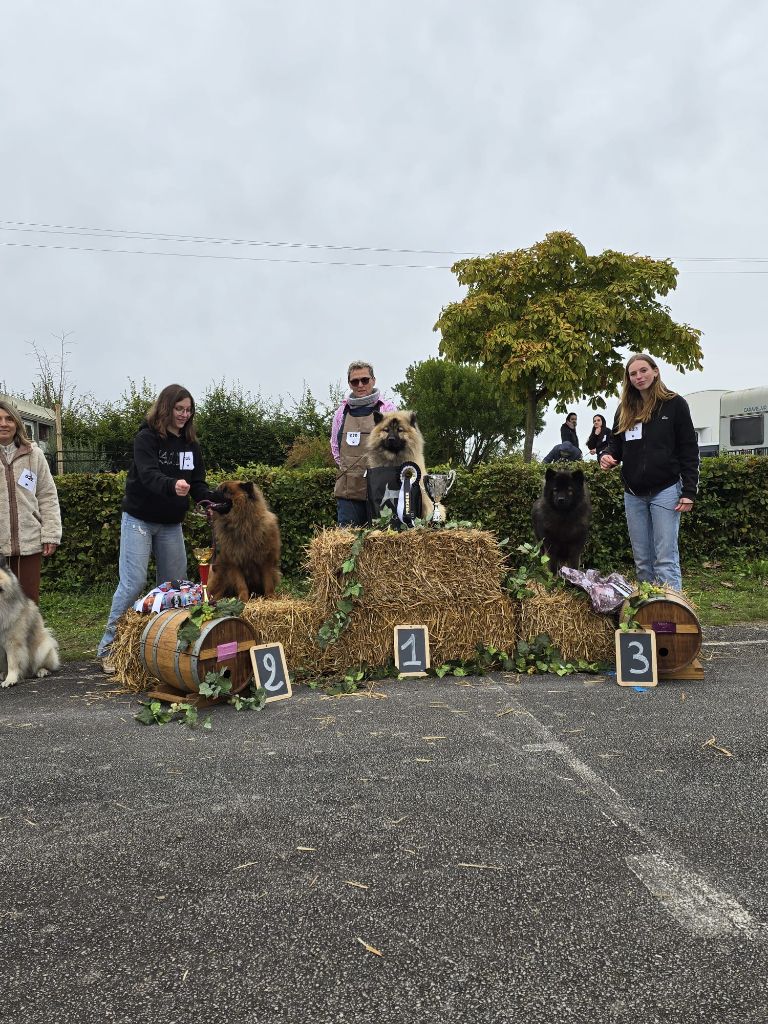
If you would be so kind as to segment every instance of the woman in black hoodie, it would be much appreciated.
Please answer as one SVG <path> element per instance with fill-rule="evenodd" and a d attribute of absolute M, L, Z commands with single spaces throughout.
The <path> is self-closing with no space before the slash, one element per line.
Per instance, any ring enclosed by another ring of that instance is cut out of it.
<path fill-rule="evenodd" d="M 686 400 L 663 385 L 657 363 L 648 354 L 635 354 L 626 364 L 622 394 L 611 437 L 600 461 L 601 468 L 610 469 L 622 463 L 621 474 L 625 489 L 624 503 L 638 580 L 665 584 L 679 592 L 682 588 L 678 543 L 680 514 L 691 510 L 697 493 L 699 470 L 698 439 Z"/>
<path fill-rule="evenodd" d="M 134 440 L 133 459 L 127 478 L 122 514 L 118 586 L 113 598 L 106 628 L 97 652 L 105 672 L 111 674 L 116 670 L 109 656 L 118 618 L 145 592 L 150 555 L 155 557 L 157 583 L 185 579 L 187 570 L 186 550 L 181 526 L 189 506 L 189 495 L 196 501 L 213 497 L 205 482 L 205 471 L 194 425 L 195 405 L 190 392 L 177 383 L 163 389 L 150 409 Z"/>

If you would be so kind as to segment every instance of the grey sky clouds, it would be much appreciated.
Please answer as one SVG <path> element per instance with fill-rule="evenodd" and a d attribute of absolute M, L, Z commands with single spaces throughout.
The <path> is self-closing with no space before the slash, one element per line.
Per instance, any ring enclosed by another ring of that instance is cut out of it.
<path fill-rule="evenodd" d="M 704 330 L 705 372 L 664 378 L 680 391 L 768 384 L 763 327 L 766 317 L 766 275 L 733 271 L 768 270 L 767 264 L 682 262 L 683 257 L 765 257 L 766 73 L 762 50 L 768 11 L 761 3 L 491 2 L 240 2 L 127 1 L 118 5 L 63 1 L 17 3 L 6 11 L 0 48 L 2 220 L 260 240 L 487 252 L 531 245 L 551 229 L 571 229 L 592 252 L 608 248 L 680 259 L 681 281 L 670 303 L 675 316 Z M 450 272 L 92 253 L 2 245 L 3 378 L 13 390 L 28 390 L 35 368 L 26 341 L 53 347 L 52 332 L 72 331 L 71 369 L 82 390 L 116 399 L 130 377 L 160 386 L 178 378 L 197 394 L 223 376 L 268 395 L 299 395 L 304 381 L 322 398 L 352 358 L 371 356 L 384 386 L 400 381 L 409 363 L 437 353 L 438 336 L 431 331 L 441 307 L 461 294 Z M 166 251 L 279 259 L 448 264 L 453 258 L 82 237 L 0 230 L 0 242 Z M 558 434 L 555 415 L 536 447 L 545 450 Z"/>

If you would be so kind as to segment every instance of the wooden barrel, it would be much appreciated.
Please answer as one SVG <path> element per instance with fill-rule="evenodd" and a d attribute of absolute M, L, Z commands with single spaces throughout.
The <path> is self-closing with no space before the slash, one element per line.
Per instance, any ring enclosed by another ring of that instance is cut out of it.
<path fill-rule="evenodd" d="M 209 620 L 202 625 L 200 636 L 183 650 L 179 649 L 178 632 L 189 616 L 189 608 L 167 610 L 151 616 L 141 638 L 141 657 L 148 673 L 182 693 L 196 693 L 208 672 L 217 672 L 225 669 L 232 682 L 231 690 L 227 695 L 238 693 L 248 685 L 253 676 L 249 650 L 257 643 L 254 629 L 247 621 L 236 617 L 225 617 Z"/>
<path fill-rule="evenodd" d="M 640 605 L 634 617 L 642 626 L 652 629 L 656 635 L 657 658 L 659 673 L 673 673 L 689 665 L 700 653 L 702 641 L 701 628 L 698 618 L 688 602 L 680 593 L 666 593 L 661 595 L 650 597 Z"/>

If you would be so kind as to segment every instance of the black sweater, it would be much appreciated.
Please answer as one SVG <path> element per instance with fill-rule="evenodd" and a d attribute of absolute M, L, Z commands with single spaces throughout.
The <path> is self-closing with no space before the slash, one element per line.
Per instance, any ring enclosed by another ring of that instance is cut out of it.
<path fill-rule="evenodd" d="M 587 440 L 586 446 L 589 451 L 595 453 L 598 459 L 606 449 L 612 433 L 611 429 L 606 426 L 599 434 L 595 434 L 594 428 Z"/>
<path fill-rule="evenodd" d="M 562 424 L 560 429 L 561 435 L 561 443 L 569 443 L 573 445 L 577 448 L 580 448 L 578 437 L 575 430 L 566 423 Z"/>
<path fill-rule="evenodd" d="M 639 496 L 653 495 L 682 480 L 682 497 L 695 499 L 698 487 L 699 469 L 699 455 L 698 440 L 687 403 L 680 395 L 659 403 L 648 423 L 642 424 L 642 436 L 635 440 L 626 440 L 624 433 L 618 433 L 618 411 L 611 436 L 603 454 L 608 454 L 622 464 L 622 478 L 626 491 Z"/>
<path fill-rule="evenodd" d="M 179 497 L 175 492 L 175 482 L 182 478 L 190 483 L 190 494 L 196 501 L 212 496 L 205 483 L 205 471 L 199 444 L 185 440 L 184 434 L 176 435 L 170 433 L 164 438 L 144 422 L 134 440 L 132 463 L 128 473 L 122 510 L 135 518 L 148 522 L 163 524 L 176 524 L 182 522 L 189 507 L 189 496 Z"/>

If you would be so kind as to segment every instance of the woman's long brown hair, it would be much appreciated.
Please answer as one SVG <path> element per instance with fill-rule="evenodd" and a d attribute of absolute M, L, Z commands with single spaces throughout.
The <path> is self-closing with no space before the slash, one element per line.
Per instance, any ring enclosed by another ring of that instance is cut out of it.
<path fill-rule="evenodd" d="M 647 423 L 661 402 L 675 397 L 676 393 L 668 389 L 663 383 L 660 376 L 660 372 L 647 392 L 648 398 L 644 401 L 643 394 L 631 382 L 629 376 L 629 369 L 634 362 L 642 360 L 648 363 L 654 370 L 659 371 L 659 367 L 653 358 L 643 352 L 631 356 L 625 367 L 624 379 L 619 407 L 618 424 L 618 431 L 622 433 L 631 428 L 638 422 Z"/>
<path fill-rule="evenodd" d="M 9 402 L 4 400 L 0 400 L 0 408 L 13 418 L 16 428 L 16 432 L 13 440 L 19 444 L 30 444 L 31 440 L 27 434 L 19 411 Z"/>
<path fill-rule="evenodd" d="M 195 410 L 195 403 L 192 395 L 187 389 L 178 384 L 172 384 L 165 387 L 159 394 L 147 413 L 146 418 L 150 427 L 163 437 L 166 437 L 169 429 L 173 424 L 173 411 L 176 404 L 185 399 L 189 399 L 191 403 L 191 415 L 181 433 L 185 440 L 192 442 L 197 440 L 194 422 Z"/>

